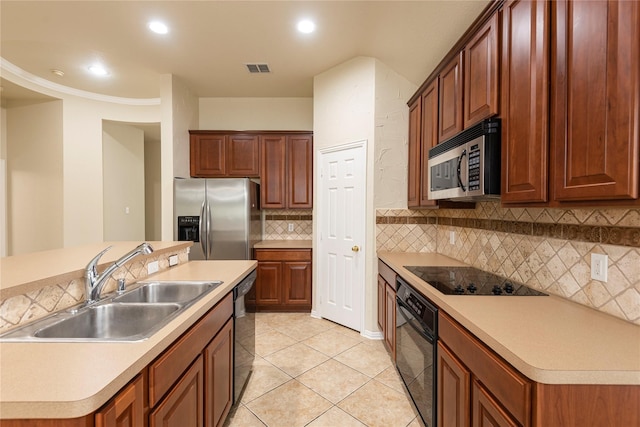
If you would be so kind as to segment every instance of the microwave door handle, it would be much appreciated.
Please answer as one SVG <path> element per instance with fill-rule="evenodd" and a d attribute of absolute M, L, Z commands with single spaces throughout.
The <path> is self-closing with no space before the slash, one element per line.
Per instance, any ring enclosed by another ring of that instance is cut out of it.
<path fill-rule="evenodd" d="M 466 192 L 466 189 L 463 182 L 462 183 L 461 174 L 461 164 L 463 159 L 466 155 L 466 148 L 462 153 L 458 159 L 457 169 L 457 173 L 458 183 L 463 192 Z"/>

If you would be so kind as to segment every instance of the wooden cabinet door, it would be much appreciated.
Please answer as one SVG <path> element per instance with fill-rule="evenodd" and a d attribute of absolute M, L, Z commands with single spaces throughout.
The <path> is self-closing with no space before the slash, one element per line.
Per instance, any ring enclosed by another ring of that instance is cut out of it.
<path fill-rule="evenodd" d="M 283 281 L 284 303 L 292 305 L 306 305 L 311 306 L 311 294 L 312 290 L 311 283 L 312 277 L 311 262 L 283 262 Z"/>
<path fill-rule="evenodd" d="M 499 23 L 499 13 L 496 12 L 466 45 L 464 53 L 464 63 L 465 67 L 464 78 L 464 129 L 486 118 L 498 114 L 498 89 L 499 81 L 498 77 L 499 59 L 498 41 Z"/>
<path fill-rule="evenodd" d="M 227 176 L 240 177 L 257 177 L 260 175 L 259 146 L 259 137 L 256 135 L 230 135 L 227 137 L 226 158 Z"/>
<path fill-rule="evenodd" d="M 95 427 L 142 427 L 145 425 L 144 420 L 144 382 L 142 376 L 140 375 L 114 397 L 108 405 L 95 414 Z"/>
<path fill-rule="evenodd" d="M 192 177 L 221 177 L 226 176 L 226 164 L 225 155 L 226 139 L 225 135 L 216 135 L 192 134 L 190 137 L 190 173 Z"/>
<path fill-rule="evenodd" d="M 385 316 L 386 286 L 386 282 L 382 276 L 378 274 L 377 283 L 377 323 L 379 328 L 384 338 L 385 332 L 386 323 Z"/>
<path fill-rule="evenodd" d="M 311 135 L 292 136 L 288 136 L 287 145 L 287 207 L 290 209 L 310 209 L 313 205 L 312 188 L 313 178 L 313 143 Z"/>
<path fill-rule="evenodd" d="M 287 189 L 286 180 L 286 159 L 287 143 L 285 135 L 261 136 L 261 155 L 262 170 L 260 190 L 261 192 L 261 199 L 260 203 L 262 208 L 286 208 L 286 193 Z"/>
<path fill-rule="evenodd" d="M 520 425 L 509 415 L 482 385 L 474 379 L 472 389 L 472 427 L 516 427 Z"/>
<path fill-rule="evenodd" d="M 260 261 L 257 266 L 256 293 L 256 305 L 268 305 L 281 304 L 282 284 L 283 277 L 282 270 L 282 262 L 275 262 L 271 261 L 265 262 Z"/>
<path fill-rule="evenodd" d="M 439 76 L 439 143 L 455 135 L 463 129 L 463 63 L 464 53 L 462 52 L 443 69 Z"/>
<path fill-rule="evenodd" d="M 409 123 L 408 146 L 408 190 L 407 203 L 409 208 L 420 206 L 420 197 L 421 191 L 420 187 L 421 167 L 421 138 L 422 102 L 422 98 L 418 97 L 409 107 Z"/>
<path fill-rule="evenodd" d="M 391 354 L 392 360 L 395 360 L 395 347 L 396 319 L 396 293 L 395 288 L 388 283 L 386 283 L 385 290 L 385 324 L 384 333 L 385 343 Z"/>
<path fill-rule="evenodd" d="M 552 33 L 552 56 L 555 60 L 552 78 L 552 141 L 555 159 L 553 165 L 556 175 L 553 182 L 556 200 L 567 201 L 615 199 L 633 199 L 638 197 L 638 172 L 640 133 L 640 3 L 636 1 L 574 1 L 560 0 L 552 3 L 554 7 Z"/>
<path fill-rule="evenodd" d="M 549 68 L 548 64 L 549 2 L 542 0 L 523 1 L 511 0 L 505 3 L 503 10 L 501 103 L 502 125 L 502 180 L 501 199 L 503 203 L 547 202 L 548 198 L 548 160 L 549 144 L 548 133 L 549 101 L 548 92 Z"/>
<path fill-rule="evenodd" d="M 167 395 L 163 401 L 155 408 L 149 417 L 149 427 L 202 427 L 204 418 L 203 403 L 203 359 L 200 355 L 196 360 Z"/>
<path fill-rule="evenodd" d="M 208 427 L 217 427 L 222 425 L 233 403 L 233 319 L 229 319 L 208 346 L 204 349 L 204 366 L 205 384 L 204 393 L 205 425 Z"/>
<path fill-rule="evenodd" d="M 437 419 L 438 427 L 469 427 L 470 423 L 470 388 L 471 372 L 440 342 L 438 342 L 437 355 Z"/>
<path fill-rule="evenodd" d="M 420 157 L 420 187 L 419 202 L 420 206 L 424 207 L 437 206 L 437 201 L 433 200 L 429 200 L 428 194 L 429 186 L 428 178 L 429 174 L 428 163 L 428 159 L 429 149 L 438 144 L 438 83 L 435 79 L 434 82 L 427 87 L 422 95 L 422 116 L 421 141 L 420 152 L 416 154 Z"/>

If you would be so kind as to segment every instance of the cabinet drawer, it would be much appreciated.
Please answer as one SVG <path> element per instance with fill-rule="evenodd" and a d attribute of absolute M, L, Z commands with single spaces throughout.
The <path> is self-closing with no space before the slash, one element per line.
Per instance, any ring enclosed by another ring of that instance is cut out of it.
<path fill-rule="evenodd" d="M 290 250 L 270 249 L 255 249 L 255 256 L 257 261 L 311 261 L 311 249 Z"/>
<path fill-rule="evenodd" d="M 233 301 L 232 294 L 230 293 L 204 316 L 186 333 L 161 356 L 149 365 L 149 407 L 154 407 L 211 340 L 214 335 L 221 329 L 233 313 Z"/>
<path fill-rule="evenodd" d="M 396 273 L 382 261 L 378 260 L 378 274 L 383 277 L 384 280 L 395 289 L 396 285 Z"/>
<path fill-rule="evenodd" d="M 495 354 L 454 320 L 440 310 L 439 315 L 439 338 L 469 369 L 473 374 L 518 421 L 524 425 L 530 425 L 531 415 L 531 382 Z"/>

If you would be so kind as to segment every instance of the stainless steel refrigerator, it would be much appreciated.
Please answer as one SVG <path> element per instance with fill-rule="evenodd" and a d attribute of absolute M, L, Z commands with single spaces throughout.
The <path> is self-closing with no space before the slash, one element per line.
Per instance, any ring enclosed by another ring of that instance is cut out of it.
<path fill-rule="evenodd" d="M 179 241 L 194 241 L 189 257 L 192 260 L 252 259 L 253 244 L 262 239 L 262 230 L 259 206 L 259 185 L 247 178 L 175 178 L 174 183 L 174 238 Z"/>

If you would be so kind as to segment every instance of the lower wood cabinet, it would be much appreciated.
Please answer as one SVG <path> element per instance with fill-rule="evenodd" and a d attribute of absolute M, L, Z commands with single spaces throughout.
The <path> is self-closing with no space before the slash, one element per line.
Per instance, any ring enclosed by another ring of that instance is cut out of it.
<path fill-rule="evenodd" d="M 233 319 L 229 319 L 225 325 L 211 342 L 204 350 L 204 362 L 205 386 L 204 393 L 206 425 L 213 427 L 222 426 L 229 411 L 233 403 L 233 345 L 234 341 L 233 332 Z"/>
<path fill-rule="evenodd" d="M 389 352 L 393 360 L 395 360 L 395 353 L 396 345 L 395 341 L 396 323 L 396 290 L 395 286 L 396 278 L 396 273 L 381 261 L 378 261 L 378 325 L 382 331 L 385 346 Z"/>
<path fill-rule="evenodd" d="M 199 356 L 187 371 L 181 376 L 179 381 L 170 391 L 165 398 L 151 413 L 149 417 L 149 427 L 180 427 L 185 426 L 202 427 L 204 415 L 203 406 L 204 398 L 203 387 L 204 369 L 202 356 Z"/>
<path fill-rule="evenodd" d="M 520 425 L 525 427 L 532 425 L 532 382 L 496 355 L 454 320 L 440 310 L 438 319 L 439 325 L 439 335 L 437 365 L 438 426 L 511 426 Z"/>
<path fill-rule="evenodd" d="M 145 425 L 144 421 L 145 417 L 144 385 L 143 375 L 138 375 L 133 381 L 122 390 L 102 409 L 95 413 L 95 427 L 102 427 L 113 426 L 122 427 L 135 427 Z"/>
<path fill-rule="evenodd" d="M 310 311 L 312 304 L 312 266 L 311 249 L 255 249 L 255 257 L 258 262 L 255 290 L 255 297 L 248 298 L 248 303 L 254 305 L 257 311 Z"/>

